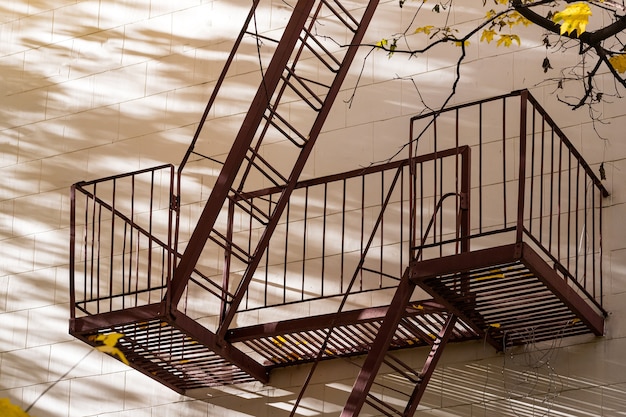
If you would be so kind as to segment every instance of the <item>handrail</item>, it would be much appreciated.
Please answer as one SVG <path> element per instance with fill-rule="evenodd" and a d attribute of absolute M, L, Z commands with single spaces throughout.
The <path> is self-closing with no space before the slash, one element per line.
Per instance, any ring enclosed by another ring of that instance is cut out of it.
<path fill-rule="evenodd" d="M 250 10 L 240 32 L 235 41 L 229 55 L 221 72 L 201 118 L 192 140 L 179 166 L 178 173 L 178 192 L 180 192 L 180 177 L 193 150 L 215 101 L 219 92 L 221 86 L 225 80 L 229 70 L 245 34 L 247 33 L 247 29 L 256 12 L 256 8 L 261 0 L 253 0 Z"/>
<path fill-rule="evenodd" d="M 427 138 L 432 138 L 430 145 L 435 151 L 440 147 L 468 144 L 477 150 L 473 157 L 473 171 L 478 173 L 478 178 L 473 178 L 472 187 L 478 190 L 472 197 L 476 210 L 473 217 L 479 221 L 472 225 L 471 242 L 490 234 L 514 230 L 517 244 L 528 239 L 542 252 L 545 259 L 552 263 L 563 279 L 575 282 L 594 305 L 602 310 L 602 198 L 609 195 L 608 190 L 564 133 L 527 89 L 458 105 L 411 118 L 411 148 L 416 150 Z M 585 253 L 577 249 L 579 238 L 584 240 Z M 460 123 L 468 123 L 466 128 L 460 129 Z"/>
<path fill-rule="evenodd" d="M 582 156 L 563 132 L 529 91 L 526 98 L 533 104 L 533 108 L 535 108 L 548 123 L 560 138 L 561 142 L 565 144 L 569 151 L 574 155 L 577 160 L 585 170 L 586 173 L 592 178 L 594 185 L 600 189 L 604 197 L 608 197 L 610 195 L 609 191 L 605 188 L 601 181 L 583 158 Z"/>

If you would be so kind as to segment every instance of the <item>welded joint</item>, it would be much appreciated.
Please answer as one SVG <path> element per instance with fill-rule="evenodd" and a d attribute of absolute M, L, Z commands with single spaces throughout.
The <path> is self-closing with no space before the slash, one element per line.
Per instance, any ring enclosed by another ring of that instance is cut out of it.
<path fill-rule="evenodd" d="M 460 199 L 460 209 L 463 210 L 469 210 L 469 193 L 465 192 L 461 192 L 459 193 Z"/>

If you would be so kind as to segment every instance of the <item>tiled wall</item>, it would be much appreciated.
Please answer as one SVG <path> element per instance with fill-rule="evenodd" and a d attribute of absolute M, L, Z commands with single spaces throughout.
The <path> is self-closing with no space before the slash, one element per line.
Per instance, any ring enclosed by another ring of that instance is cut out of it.
<path fill-rule="evenodd" d="M 4 0 L 0 6 L 0 313 L 0 396 L 26 408 L 59 379 L 30 409 L 36 417 L 123 416 L 287 416 L 307 369 L 287 369 L 275 372 L 268 387 L 258 384 L 209 390 L 195 399 L 180 396 L 67 335 L 69 311 L 69 186 L 74 183 L 165 163 L 179 163 L 188 145 L 249 1 L 157 0 Z M 504 356 L 478 342 L 452 346 L 446 353 L 417 414 L 461 416 L 545 415 L 547 409 L 566 415 L 616 415 L 626 409 L 626 222 L 622 221 L 626 210 L 626 115 L 622 99 L 612 96 L 599 108 L 607 123 L 591 123 L 586 108 L 574 112 L 556 100 L 554 83 L 538 84 L 545 76 L 539 64 L 545 55 L 538 29 L 525 28 L 523 47 L 497 48 L 472 39 L 455 103 L 529 87 L 596 170 L 603 161 L 611 195 L 605 202 L 605 305 L 609 313 L 606 337 L 559 341 L 559 346 L 542 345 L 535 348 L 549 353 L 538 358 L 536 350 Z M 445 45 L 411 61 L 377 52 L 362 65 L 367 51 L 360 52 L 303 175 L 310 177 L 354 168 L 390 157 L 408 139 L 409 117 L 424 109 L 411 79 L 417 84 L 422 98 L 433 108 L 441 104 L 454 79 L 456 48 Z M 301 415 L 338 415 L 358 368 L 345 360 L 323 363 L 302 403 Z M 417 4 L 408 5 L 403 15 L 394 1 L 383 2 L 365 41 L 373 43 L 407 25 Z M 258 17 L 260 30 L 280 28 L 287 22 L 288 10 L 282 1 L 266 1 Z M 538 385 L 511 386 L 508 374 L 533 369 L 531 377 L 541 377 Z M 470 9 L 452 16 L 459 28 L 473 24 L 484 12 Z M 222 112 L 225 116 L 246 109 L 245 87 Z M 241 83 L 254 78 L 254 64 L 237 62 Z M 574 50 L 553 57 L 553 66 L 578 60 Z M 216 138 L 210 149 L 211 155 L 224 155 L 229 146 Z M 405 361 L 418 363 L 423 351 L 401 353 Z M 358 79 L 360 84 L 351 107 L 346 104 Z M 612 83 L 610 75 L 598 78 L 608 89 Z"/>

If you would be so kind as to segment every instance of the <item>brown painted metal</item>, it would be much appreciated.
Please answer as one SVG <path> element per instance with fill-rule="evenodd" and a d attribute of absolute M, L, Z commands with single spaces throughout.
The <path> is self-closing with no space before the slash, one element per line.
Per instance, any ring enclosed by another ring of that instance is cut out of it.
<path fill-rule="evenodd" d="M 416 284 L 412 276 L 415 271 L 415 267 L 408 267 L 405 272 L 391 302 L 390 307 L 372 345 L 341 414 L 342 417 L 353 417 L 359 415 L 362 407 L 368 400 L 368 395 L 399 325 L 403 313 L 413 293 Z M 464 253 L 468 253 L 469 249 L 470 221 L 470 149 L 466 147 L 461 150 L 457 147 L 458 153 L 455 158 L 461 158 L 461 171 L 457 178 L 456 184 L 460 179 L 461 187 L 457 207 L 457 225 L 456 230 L 461 234 L 458 238 L 461 244 L 460 250 Z M 408 402 L 404 415 L 412 415 L 422 395 L 434 368 L 449 337 L 456 320 L 455 315 L 450 315 L 432 349 L 424 368 L 424 373 L 420 375 L 420 379 Z M 461 274 L 460 290 L 465 294 L 469 292 L 468 275 Z M 434 221 L 442 210 L 439 203 L 432 216 Z M 447 197 L 440 188 L 441 202 Z M 417 253 L 414 259 L 419 259 L 421 254 Z M 426 234 L 422 239 L 422 245 L 425 241 Z M 430 224 L 426 233 L 430 230 Z"/>
<path fill-rule="evenodd" d="M 602 335 L 604 327 L 603 315 L 600 310 L 593 308 L 551 267 L 526 243 L 497 247 L 415 263 L 413 279 L 439 302 L 482 335 L 498 350 L 503 350 L 508 343 L 522 343 L 525 329 L 534 329 L 533 337 L 536 341 L 584 332 L 583 327 L 597 335 Z M 472 282 L 472 298 L 468 301 L 467 297 L 453 291 L 454 276 L 461 272 L 468 273 Z M 509 336 L 505 341 L 505 331 Z"/>
<path fill-rule="evenodd" d="M 450 314 L 448 319 L 438 335 L 435 341 L 419 375 L 420 378 L 417 382 L 402 415 L 404 417 L 412 417 L 416 411 L 430 379 L 436 367 L 445 347 L 449 340 L 457 320 L 456 316 Z"/>
<path fill-rule="evenodd" d="M 385 317 L 391 307 L 389 306 L 382 306 L 321 315 L 289 320 L 280 322 L 275 322 L 237 328 L 229 330 L 226 340 L 231 343 L 255 339 L 263 337 L 268 337 L 297 332 L 304 332 L 325 328 L 333 319 L 336 326 L 356 325 L 360 323 L 380 321 Z M 402 313 L 402 317 L 409 317 L 437 313 L 445 313 L 446 311 L 444 307 L 432 301 L 417 301 L 411 304 L 419 305 L 419 308 L 412 307 L 407 305 Z"/>
<path fill-rule="evenodd" d="M 522 260 L 538 279 L 562 302 L 581 320 L 593 331 L 595 335 L 600 336 L 604 335 L 604 316 L 585 302 L 572 286 L 568 285 L 564 279 L 552 268 L 535 252 L 527 245 L 527 244 L 523 244 Z"/>
<path fill-rule="evenodd" d="M 320 350 L 324 350 L 321 359 L 367 354 L 391 307 L 386 306 L 343 312 L 263 324 L 230 330 L 227 336 L 226 342 L 237 344 L 242 343 L 262 361 L 266 367 L 273 368 L 315 361 Z M 448 314 L 445 310 L 441 310 L 439 305 L 429 300 L 410 302 L 402 313 L 399 323 L 388 349 L 393 350 L 422 346 L 433 346 L 433 335 L 437 334 L 445 322 Z M 473 340 L 479 338 L 465 323 L 459 322 L 451 335 L 451 341 Z M 333 330 L 327 341 L 325 336 L 328 328 L 332 323 Z"/>
<path fill-rule="evenodd" d="M 493 227 L 485 216 L 490 178 L 483 178 L 482 139 L 472 153 L 464 146 L 459 121 L 468 105 L 455 106 L 455 148 L 442 151 L 435 143 L 436 153 L 303 182 L 290 177 L 289 190 L 303 193 L 305 211 L 322 213 L 320 293 L 308 300 L 304 296 L 304 276 L 308 253 L 302 250 L 302 292 L 298 300 L 290 302 L 284 294 L 276 307 L 330 297 L 344 297 L 367 288 L 358 289 L 360 275 L 373 274 L 381 283 L 371 291 L 383 290 L 382 279 L 396 282 L 399 271 L 386 272 L 381 261 L 364 265 L 372 246 L 382 261 L 387 231 L 394 226 L 384 214 L 397 183 L 402 197 L 393 209 L 403 212 L 409 207 L 411 228 L 400 217 L 400 229 L 408 228 L 412 244 L 403 254 L 408 264 L 391 305 L 332 313 L 240 328 L 232 327 L 232 319 L 244 297 L 246 280 L 237 294 L 227 294 L 229 270 L 226 266 L 221 284 L 193 269 L 189 278 L 209 298 L 223 303 L 221 329 L 213 333 L 163 299 L 173 260 L 177 257 L 172 220 L 179 208 L 171 190 L 155 190 L 155 168 L 74 185 L 71 191 L 71 334 L 93 346 L 97 335 L 115 332 L 124 334 L 119 346 L 135 368 L 180 393 L 197 388 L 259 380 L 266 381 L 272 368 L 369 353 L 344 411 L 354 417 L 366 402 L 387 415 L 412 415 L 427 384 L 422 376 L 433 370 L 445 343 L 481 338 L 500 351 L 508 346 L 582 334 L 604 334 L 601 255 L 602 201 L 606 189 L 547 115 L 525 91 L 495 99 L 504 106 L 502 132 L 509 132 L 505 126 L 512 96 L 520 100 L 519 170 L 514 179 L 506 176 L 511 165 L 501 171 L 502 181 L 494 181 L 504 197 L 504 211 L 515 212 L 515 222 L 506 219 Z M 360 236 L 360 261 L 344 284 L 344 243 L 341 249 L 341 273 L 328 273 L 324 262 L 334 254 L 324 246 L 334 237 L 327 232 L 330 186 L 344 194 L 334 208 L 340 206 L 341 230 L 336 233 L 342 240 Z M 281 184 L 257 191 L 229 191 L 229 211 L 238 208 L 267 223 L 266 240 L 271 237 L 279 212 L 262 212 L 253 200 L 282 201 L 288 227 L 290 206 Z M 367 394 L 384 364 L 415 386 L 404 411 L 397 411 L 387 402 Z M 389 351 L 416 346 L 431 346 L 431 355 L 420 372 L 410 370 Z M 159 192 L 170 195 L 167 235 L 154 236 L 153 217 Z M 370 231 L 363 228 L 366 191 L 374 183 L 378 214 Z M 231 255 L 247 261 L 250 250 L 232 244 L 232 211 L 223 243 L 227 265 Z M 347 230 L 346 217 L 353 215 L 345 205 L 349 197 L 357 200 L 361 229 Z M 142 190 L 150 213 L 143 223 L 133 207 L 141 205 L 134 195 Z M 591 234 L 585 244 L 593 247 L 592 255 L 575 250 L 581 229 Z M 408 302 L 416 284 L 428 292 L 434 300 Z M 503 165 L 514 152 L 503 136 L 494 142 L 502 147 Z M 148 254 L 145 262 L 153 266 L 138 274 L 139 260 L 135 245 Z M 469 159 L 478 160 L 478 185 L 469 176 Z M 259 278 L 263 276 L 260 256 L 250 267 L 247 280 L 257 270 Z M 450 217 L 443 217 L 443 206 L 454 198 L 457 204 Z M 486 239 L 499 239 L 494 246 L 472 251 L 470 247 L 484 247 Z M 482 115 L 494 99 L 476 102 Z M 280 243 L 286 270 L 288 240 Z M 342 281 L 337 294 L 326 288 L 334 281 Z M 454 190 L 443 189 L 443 181 L 454 181 Z M 282 82 L 301 83 L 296 73 Z M 264 161 L 248 155 L 249 163 L 264 165 Z M 350 195 L 350 186 L 358 183 L 359 195 Z M 187 284 L 176 277 L 176 292 Z M 455 254 L 443 256 L 444 249 L 457 248 Z M 425 208 L 425 198 L 440 199 Z M 438 333 L 443 343 L 434 342 L 430 335 Z M 315 209 L 315 192 L 322 203 Z M 470 205 L 479 215 L 469 216 Z M 260 309 L 270 306 L 266 297 Z M 405 203 L 405 188 L 411 196 Z M 478 226 L 469 223 L 478 217 Z"/>
<path fill-rule="evenodd" d="M 248 285 L 253 276 L 275 228 L 303 169 L 317 139 L 334 101 L 349 70 L 350 65 L 359 48 L 361 41 L 378 5 L 378 0 L 369 0 L 358 26 L 355 30 L 351 43 L 346 51 L 341 65 L 338 69 L 322 106 L 307 136 L 307 141 L 303 147 L 290 175 L 289 181 L 285 186 L 275 206 L 274 211 L 264 231 L 244 276 L 241 284 L 218 330 L 218 336 L 224 337 L 247 290 Z M 211 204 L 209 200 L 207 207 Z M 187 276 L 186 272 L 183 277 Z"/>
<path fill-rule="evenodd" d="M 527 103 L 528 91 L 524 89 L 521 93 L 520 118 L 519 136 L 520 140 L 519 149 L 519 176 L 517 197 L 518 201 L 517 207 L 516 236 L 515 243 L 521 243 L 523 237 L 524 213 L 525 209 L 524 204 L 526 193 L 525 195 L 526 177 L 526 159 L 527 137 Z M 503 128 L 507 125 L 503 123 Z M 506 214 L 506 205 L 504 211 Z M 505 205 L 506 203 L 506 195 L 505 197 Z"/>
<path fill-rule="evenodd" d="M 76 318 L 70 321 L 70 334 L 77 335 L 83 333 L 92 333 L 97 332 L 103 329 L 134 322 L 138 322 L 153 319 L 162 315 L 162 303 L 151 304 L 130 308 Z"/>
<path fill-rule="evenodd" d="M 349 417 L 358 416 L 363 406 L 366 402 L 368 394 L 383 361 L 392 339 L 406 306 L 411 298 L 415 285 L 409 278 L 409 270 L 407 270 L 395 293 L 389 309 L 372 345 L 341 414 L 341 417 Z"/>
<path fill-rule="evenodd" d="M 263 78 L 263 83 L 258 90 L 220 173 L 216 185 L 212 191 L 190 239 L 186 249 L 176 268 L 171 284 L 170 301 L 174 307 L 179 301 L 195 267 L 224 203 L 228 196 L 240 167 L 243 162 L 272 95 L 280 81 L 282 73 L 295 47 L 308 16 L 314 4 L 314 0 L 300 0 L 296 5 L 283 37 L 279 43 L 269 66 Z"/>

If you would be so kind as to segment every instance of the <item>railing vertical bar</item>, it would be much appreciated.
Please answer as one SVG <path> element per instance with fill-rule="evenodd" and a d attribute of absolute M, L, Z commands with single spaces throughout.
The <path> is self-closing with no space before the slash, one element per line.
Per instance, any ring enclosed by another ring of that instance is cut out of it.
<path fill-rule="evenodd" d="M 380 212 L 380 246 L 379 253 L 380 251 L 379 260 L 379 288 L 382 288 L 383 282 L 383 260 L 384 252 L 383 254 L 384 246 L 384 212 Z M 380 200 L 380 204 L 382 208 L 385 200 L 384 183 L 384 174 L 385 170 L 380 172 L 381 177 Z M 389 193 L 391 196 L 392 190 L 390 187 Z"/>
<path fill-rule="evenodd" d="M 116 199 L 116 194 L 117 182 L 115 178 L 113 181 L 112 200 L 111 233 L 111 237 L 109 269 L 109 296 L 113 293 L 113 269 L 114 249 L 115 221 Z M 111 312 L 113 305 L 112 304 L 113 298 L 109 297 L 109 308 Z"/>
<path fill-rule="evenodd" d="M 587 278 L 588 266 L 587 262 L 588 258 L 587 253 L 587 238 L 589 229 L 588 224 L 588 209 L 587 205 L 588 201 L 588 193 L 589 185 L 585 179 L 584 198 L 584 228 L 583 241 L 584 243 L 582 248 L 583 252 L 583 288 L 587 288 Z"/>
<path fill-rule="evenodd" d="M 250 198 L 250 205 L 252 209 L 248 219 L 248 236 L 247 243 L 248 241 L 247 251 L 246 249 L 247 254 L 250 254 L 252 250 L 252 240 L 253 224 L 254 216 L 252 215 L 252 211 L 255 206 L 254 199 L 255 198 Z M 246 309 L 249 305 L 250 299 L 250 294 L 249 290 L 246 290 Z"/>
<path fill-rule="evenodd" d="M 85 292 L 85 298 L 87 298 L 87 294 L 89 294 L 89 299 L 93 299 L 94 285 L 93 286 L 94 274 L 95 238 L 96 210 L 96 184 L 94 184 L 93 195 L 93 208 L 91 212 L 91 236 L 89 236 L 89 210 L 88 206 L 89 198 L 86 198 L 85 227 L 85 268 L 84 266 L 85 274 L 85 280 L 84 284 Z M 87 292 L 87 270 L 89 269 L 89 292 Z M 90 239 L 92 247 L 88 248 Z M 88 264 L 89 268 L 86 268 Z"/>
<path fill-rule="evenodd" d="M 455 178 L 454 185 L 455 183 L 456 203 L 456 207 L 460 207 L 459 173 L 459 155 L 458 151 L 459 147 L 459 109 L 456 109 L 455 138 L 455 147 L 456 151 L 455 158 Z M 455 249 L 455 253 L 458 253 L 458 245 L 460 233 L 459 227 L 455 227 L 455 239 L 457 243 Z M 443 184 L 443 177 L 442 182 Z"/>
<path fill-rule="evenodd" d="M 309 187 L 305 187 L 304 211 L 304 215 L 303 224 L 304 222 L 302 253 L 302 269 L 301 292 L 301 300 L 304 300 L 305 286 L 305 281 L 306 259 L 307 237 L 308 208 L 309 198 Z"/>
<path fill-rule="evenodd" d="M 147 265 L 147 272 L 146 276 L 147 280 L 148 300 L 149 304 L 151 299 L 151 295 L 152 261 L 153 239 L 153 221 L 154 203 L 155 179 L 154 170 L 151 173 L 151 186 L 150 190 L 149 211 L 149 224 L 148 229 L 149 233 L 148 242 Z"/>
<path fill-rule="evenodd" d="M 439 164 L 439 195 L 441 199 L 444 194 L 443 189 L 444 177 L 443 179 L 444 172 L 443 167 L 444 163 L 443 158 Z M 439 214 L 439 241 L 442 243 L 444 239 L 443 234 L 443 216 L 444 210 L 440 210 L 438 214 Z M 440 256 L 443 256 L 443 245 L 439 245 L 439 250 Z M 436 227 L 434 230 L 436 235 Z"/>
<path fill-rule="evenodd" d="M 164 294 L 163 291 L 164 283 L 166 283 L 167 277 L 169 273 L 169 263 L 170 255 L 169 250 L 172 246 L 168 246 L 168 248 L 161 248 L 161 272 L 160 277 L 161 281 L 160 285 L 159 298 L 162 299 Z"/>
<path fill-rule="evenodd" d="M 479 149 L 478 174 L 478 207 L 479 205 L 478 211 L 479 233 L 482 233 L 483 215 L 483 189 L 482 185 L 483 173 L 483 112 L 483 104 L 482 101 L 479 105 Z"/>
<path fill-rule="evenodd" d="M 553 225 L 554 211 L 554 169 L 555 147 L 554 138 L 555 140 L 554 130 L 551 130 L 551 138 L 550 161 L 550 188 L 549 197 L 550 205 L 549 209 L 548 226 L 548 251 L 552 252 Z"/>
<path fill-rule="evenodd" d="M 600 298 L 599 302 L 601 307 L 603 307 L 603 247 L 603 241 L 602 237 L 603 225 L 603 198 L 600 198 L 599 205 L 600 205 L 599 210 L 599 254 L 600 258 L 599 263 L 599 271 L 600 291 L 599 298 Z"/>
<path fill-rule="evenodd" d="M 264 293 L 264 305 L 268 305 L 268 299 L 269 273 L 269 267 L 270 249 L 269 244 L 265 251 L 265 267 L 264 265 L 265 270 Z M 268 219 L 271 215 L 272 205 L 272 194 L 270 194 L 268 204 Z"/>
<path fill-rule="evenodd" d="M 400 231 L 400 252 L 399 272 L 398 276 L 402 276 L 404 261 L 404 229 L 405 225 L 404 221 L 405 219 L 404 215 L 405 211 L 404 191 L 405 169 L 401 167 L 400 192 Z"/>
<path fill-rule="evenodd" d="M 437 211 L 436 207 L 437 203 L 437 157 L 433 161 L 433 214 L 434 218 L 433 231 L 433 245 L 437 242 L 436 238 L 437 222 L 437 216 L 436 218 Z M 434 151 L 436 155 L 438 148 L 438 137 L 437 120 L 436 118 L 433 124 L 434 128 Z M 422 229 L 422 235 L 424 232 Z"/>
<path fill-rule="evenodd" d="M 343 186 L 342 195 L 342 205 L 341 244 L 340 267 L 340 289 L 343 294 L 344 286 L 344 281 L 345 251 L 345 243 L 346 221 L 346 200 L 347 196 L 346 194 L 347 190 L 346 184 L 347 180 L 344 178 L 342 182 Z"/>
<path fill-rule="evenodd" d="M 562 262 L 561 253 L 561 218 L 562 180 L 562 168 L 563 146 L 563 142 L 559 141 L 558 171 L 557 177 L 558 179 L 557 193 L 558 195 L 557 208 L 557 258 L 559 262 Z"/>
<path fill-rule="evenodd" d="M 503 197 L 503 217 L 504 223 L 503 227 L 506 228 L 508 223 L 507 218 L 507 187 L 506 164 L 507 157 L 506 152 L 507 151 L 506 144 L 506 126 L 507 122 L 506 113 L 506 107 L 507 102 L 506 97 L 502 99 L 502 167 L 502 175 Z M 525 125 L 526 120 L 522 121 Z M 520 177 L 520 183 L 523 177 Z"/>
<path fill-rule="evenodd" d="M 569 272 L 571 265 L 571 229 L 572 225 L 571 218 L 571 207 L 572 197 L 571 199 L 572 191 L 572 154 L 568 150 L 568 194 L 567 225 L 567 269 Z"/>
<path fill-rule="evenodd" d="M 100 302 L 101 298 L 100 293 L 100 270 L 101 272 L 100 263 L 102 246 L 101 245 L 102 221 L 102 205 L 98 204 L 98 229 L 96 242 L 97 248 L 97 252 L 96 257 L 97 261 L 96 268 L 96 293 L 97 301 L 97 313 L 100 313 Z"/>
<path fill-rule="evenodd" d="M 595 188 L 596 188 L 594 184 L 591 184 L 592 204 L 591 203 L 592 223 L 592 248 L 591 252 L 592 262 L 592 279 L 593 291 L 592 293 L 595 299 L 597 294 L 596 291 L 597 286 L 596 285 L 596 242 L 595 235 L 596 231 L 595 206 L 595 194 L 596 196 Z"/>
<path fill-rule="evenodd" d="M 89 263 L 89 271 L 90 283 L 89 298 L 93 300 L 94 278 L 94 259 L 95 255 L 96 213 L 96 198 L 97 194 L 96 192 L 97 184 L 93 184 L 93 207 L 91 215 L 91 246 L 90 251 L 87 249 L 89 237 L 88 234 L 89 229 L 88 224 L 88 219 L 89 215 L 88 210 L 88 205 L 89 199 L 86 197 L 85 229 L 86 227 L 85 242 L 85 294 L 87 294 L 87 263 Z M 88 259 L 88 253 L 91 252 Z"/>
<path fill-rule="evenodd" d="M 531 171 L 529 176 L 530 180 L 529 205 L 529 234 L 533 235 L 532 234 L 534 219 L 533 221 L 534 207 L 534 187 L 535 165 L 535 148 L 537 139 L 535 132 L 537 109 L 533 105 L 532 110 L 532 119 L 531 124 L 533 127 L 531 135 L 531 140 L 530 171 Z"/>
<path fill-rule="evenodd" d="M 135 306 L 137 305 L 138 299 L 138 293 L 139 285 L 138 287 L 139 279 L 140 257 L 140 252 L 141 234 L 139 230 L 137 230 L 137 243 L 136 241 L 137 248 L 136 252 L 135 273 L 136 274 L 135 281 Z M 131 252 L 131 256 L 132 258 L 132 254 Z"/>
<path fill-rule="evenodd" d="M 122 287 L 122 291 L 126 290 L 129 295 L 132 291 L 132 277 L 131 279 L 132 272 L 129 264 L 128 279 L 128 283 L 124 283 L 126 272 L 126 245 L 127 237 L 128 223 L 124 222 L 122 241 L 121 267 Z M 125 301 L 126 297 L 122 296 L 122 308 L 125 308 Z M 129 253 L 129 257 L 133 258 L 132 257 L 132 245 Z M 132 235 L 132 229 L 131 231 L 131 237 Z"/>
<path fill-rule="evenodd" d="M 457 202 L 459 198 L 459 191 L 461 195 L 465 200 L 465 205 L 462 201 L 457 206 L 460 228 L 460 238 L 456 239 L 461 242 L 460 253 L 470 253 L 471 217 L 471 148 L 467 147 L 460 156 L 461 169 L 460 188 L 457 192 Z M 468 295 L 470 291 L 469 277 L 468 274 L 461 274 L 462 284 L 461 282 L 463 295 Z"/>
<path fill-rule="evenodd" d="M 546 138 L 545 133 L 542 128 L 541 135 L 541 163 L 540 161 L 541 168 L 539 171 L 539 243 L 543 244 L 543 213 L 544 209 L 543 204 L 543 195 L 545 178 L 546 158 Z M 542 124 L 543 122 L 543 114 L 542 116 Z"/>
<path fill-rule="evenodd" d="M 527 124 L 528 123 L 527 116 L 528 94 L 526 90 L 521 93 L 520 98 L 520 148 L 519 157 L 518 196 L 516 242 L 517 244 L 522 242 L 525 193 L 526 164 Z"/>
<path fill-rule="evenodd" d="M 327 221 L 328 187 L 328 183 L 325 183 L 324 186 L 323 209 L 322 239 L 321 270 L 321 296 L 324 296 L 325 282 L 325 272 L 326 248 L 326 233 Z"/>
<path fill-rule="evenodd" d="M 132 266 L 133 253 L 134 249 L 133 242 L 134 233 L 132 232 L 132 228 L 134 225 L 135 213 L 135 209 L 134 205 L 135 201 L 135 175 L 132 175 L 131 178 L 130 213 L 130 222 L 131 227 L 130 240 L 129 265 L 129 281 L 128 285 L 129 289 L 129 294 L 131 291 L 133 278 L 132 273 Z M 137 258 L 136 260 L 139 264 L 139 240 L 137 240 Z M 136 288 L 138 288 L 139 275 L 137 274 L 135 278 L 137 282 L 136 283 Z M 137 298 L 138 294 L 135 294 L 136 299 Z M 136 264 L 135 268 L 139 268 Z M 126 229 L 126 221 L 125 224 Z M 123 299 L 126 297 L 122 297 Z"/>
<path fill-rule="evenodd" d="M 287 281 L 288 260 L 289 246 L 289 233 L 290 215 L 290 211 L 291 203 L 290 200 L 287 204 L 286 209 L 285 235 L 284 255 L 283 268 L 283 303 L 287 302 L 286 301 Z"/>
<path fill-rule="evenodd" d="M 424 163 L 419 163 L 420 171 L 420 189 L 419 187 L 420 193 L 420 244 L 424 239 L 423 235 L 425 218 L 424 213 Z M 413 235 L 414 241 L 412 244 L 413 247 L 417 245 L 417 240 L 416 242 L 417 237 L 415 233 Z M 420 256 L 417 260 L 423 256 L 423 251 L 420 251 Z M 413 187 L 416 188 L 416 181 L 414 181 Z"/>
<path fill-rule="evenodd" d="M 580 231 L 579 226 L 580 199 L 580 163 L 577 164 L 576 181 L 576 199 L 575 230 L 576 234 L 575 265 L 575 272 L 574 276 L 577 282 L 578 281 L 579 275 L 579 257 L 580 253 L 579 248 L 579 235 Z"/>
<path fill-rule="evenodd" d="M 408 167 L 409 171 L 408 186 L 408 197 L 409 201 L 408 214 L 409 217 L 408 222 L 408 253 L 409 255 L 408 262 L 414 259 L 412 248 L 414 247 L 414 235 L 417 228 L 417 209 L 415 189 L 415 184 L 417 176 L 417 168 L 413 159 L 414 147 L 416 152 L 418 142 L 416 139 L 414 145 L 414 121 L 412 120 L 409 125 L 409 138 L 410 140 L 408 148 L 408 159 L 409 163 Z M 401 268 L 401 276 L 403 272 Z"/>
<path fill-rule="evenodd" d="M 360 259 L 363 259 L 364 251 L 364 245 L 365 209 L 365 176 L 361 176 L 361 212 L 360 235 L 360 254 L 359 252 Z M 359 290 L 363 290 L 363 269 L 359 267 Z"/>
<path fill-rule="evenodd" d="M 70 295 L 69 293 L 70 301 L 70 319 L 74 319 L 76 315 L 75 280 L 75 268 L 76 223 L 76 186 L 75 184 L 70 187 L 70 236 L 69 259 L 70 264 L 69 273 L 70 280 L 69 285 Z M 86 282 L 86 275 L 82 281 Z"/>
<path fill-rule="evenodd" d="M 174 190 L 175 182 L 175 174 L 173 166 L 170 166 L 168 213 L 168 246 L 169 252 L 167 262 L 167 270 L 165 280 L 166 287 L 165 296 L 165 308 L 169 311 L 171 307 L 171 282 L 173 278 L 173 272 L 177 262 L 178 244 L 178 240 L 180 225 L 180 190 Z M 165 283 L 162 280 L 161 285 Z M 178 196 L 175 192 L 179 192 Z"/>

